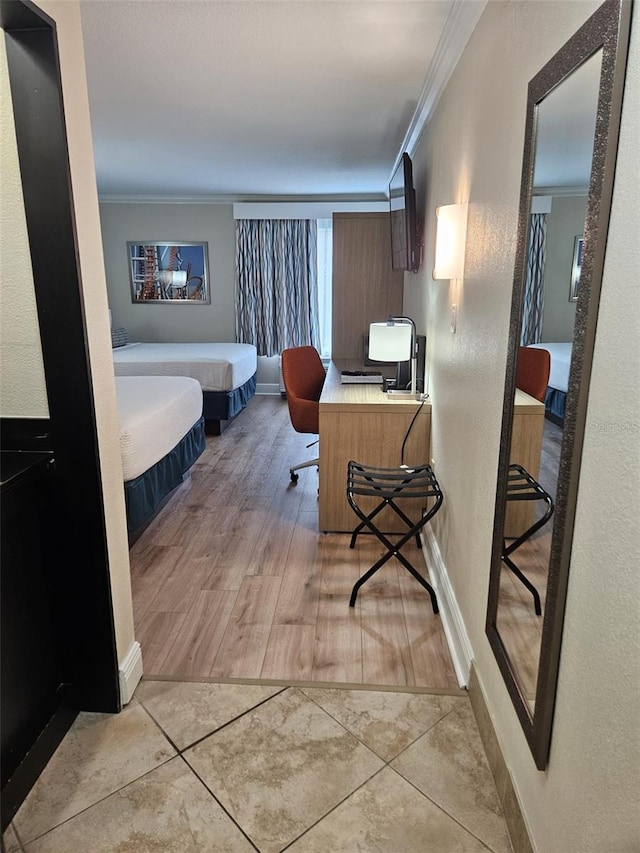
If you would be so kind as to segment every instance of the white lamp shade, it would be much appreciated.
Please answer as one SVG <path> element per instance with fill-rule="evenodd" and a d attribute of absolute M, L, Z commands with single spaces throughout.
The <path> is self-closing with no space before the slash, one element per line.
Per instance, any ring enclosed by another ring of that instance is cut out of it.
<path fill-rule="evenodd" d="M 468 205 L 466 203 L 441 206 L 436 209 L 437 223 L 435 263 L 433 274 L 433 280 L 450 279 L 459 279 L 463 278 Z"/>
<path fill-rule="evenodd" d="M 411 324 L 399 323 L 391 325 L 385 322 L 369 324 L 369 358 L 374 361 L 389 362 L 397 362 L 410 360 L 412 353 L 412 328 Z"/>

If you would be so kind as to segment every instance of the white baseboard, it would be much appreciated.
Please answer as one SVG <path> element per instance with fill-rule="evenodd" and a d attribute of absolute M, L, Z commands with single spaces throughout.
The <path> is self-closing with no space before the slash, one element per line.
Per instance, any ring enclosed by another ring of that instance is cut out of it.
<path fill-rule="evenodd" d="M 431 528 L 428 526 L 422 530 L 422 546 L 423 554 L 438 601 L 440 616 L 460 687 L 467 687 L 469 679 L 473 657 L 472 648 L 456 598 L 437 541 Z"/>
<path fill-rule="evenodd" d="M 121 701 L 123 706 L 129 703 L 138 684 L 143 674 L 143 667 L 141 647 L 137 641 L 134 641 L 119 668 L 119 678 Z"/>
<path fill-rule="evenodd" d="M 256 388 L 256 395 L 275 395 L 280 396 L 280 389 L 278 383 L 257 383 Z"/>

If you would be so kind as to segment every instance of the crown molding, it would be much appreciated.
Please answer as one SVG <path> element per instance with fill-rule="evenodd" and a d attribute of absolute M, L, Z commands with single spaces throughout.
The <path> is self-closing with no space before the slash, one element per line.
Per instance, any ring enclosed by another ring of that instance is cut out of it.
<path fill-rule="evenodd" d="M 385 193 L 371 193 L 367 194 L 351 195 L 347 194 L 325 195 L 278 196 L 258 195 L 210 195 L 186 196 L 127 194 L 99 194 L 99 203 L 120 204 L 200 204 L 204 205 L 219 204 L 260 204 L 293 203 L 313 203 L 341 205 L 346 204 L 374 204 L 382 202 L 388 203 L 388 199 Z"/>
<path fill-rule="evenodd" d="M 419 98 L 418 103 L 389 176 L 395 172 L 403 152 L 413 155 L 428 121 L 440 98 L 461 56 L 471 35 L 489 0 L 454 0 L 453 4 L 446 21 Z"/>
<path fill-rule="evenodd" d="M 232 204 L 236 199 L 235 197 L 211 195 L 212 196 L 181 196 L 159 195 L 127 194 L 99 194 L 99 203 L 145 204 Z"/>

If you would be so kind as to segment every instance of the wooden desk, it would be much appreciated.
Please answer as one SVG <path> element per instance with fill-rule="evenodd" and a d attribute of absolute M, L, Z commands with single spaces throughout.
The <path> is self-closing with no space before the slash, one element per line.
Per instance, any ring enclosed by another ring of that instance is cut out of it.
<path fill-rule="evenodd" d="M 362 369 L 362 365 L 339 361 L 330 365 L 320 401 L 319 412 L 319 481 L 320 485 L 319 508 L 319 527 L 322 532 L 351 532 L 359 522 L 346 497 L 347 462 L 351 460 L 374 466 L 395 466 L 401 464 L 401 447 L 407 428 L 421 403 L 410 399 L 395 399 L 382 392 L 380 385 L 341 384 L 340 371 L 344 369 Z M 406 444 L 404 460 L 406 464 L 429 463 L 431 406 L 427 399 L 420 411 Z M 379 517 L 381 529 L 391 532 L 404 530 L 402 523 L 388 508 Z M 421 507 L 411 509 L 408 501 L 403 503 L 403 508 L 411 518 Z"/>
<path fill-rule="evenodd" d="M 509 463 L 521 464 L 537 481 L 539 474 L 545 411 L 545 404 L 516 388 Z M 535 502 L 523 502 L 508 502 L 505 523 L 505 536 L 512 537 L 520 536 L 532 523 L 536 507 Z"/>

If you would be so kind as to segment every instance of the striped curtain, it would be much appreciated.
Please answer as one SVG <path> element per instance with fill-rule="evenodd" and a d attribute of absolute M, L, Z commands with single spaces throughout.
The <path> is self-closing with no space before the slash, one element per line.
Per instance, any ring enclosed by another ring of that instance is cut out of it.
<path fill-rule="evenodd" d="M 236 220 L 236 274 L 237 296 L 236 334 L 238 342 L 255 343 L 259 355 L 270 356 L 278 354 L 286 347 L 306 345 L 320 346 L 317 283 L 317 220 Z"/>
<path fill-rule="evenodd" d="M 523 319 L 521 337 L 521 345 L 525 346 L 541 342 L 542 331 L 544 300 L 544 281 L 546 242 L 546 213 L 531 214 L 530 232 L 527 261 L 527 270 L 523 309 Z"/>

